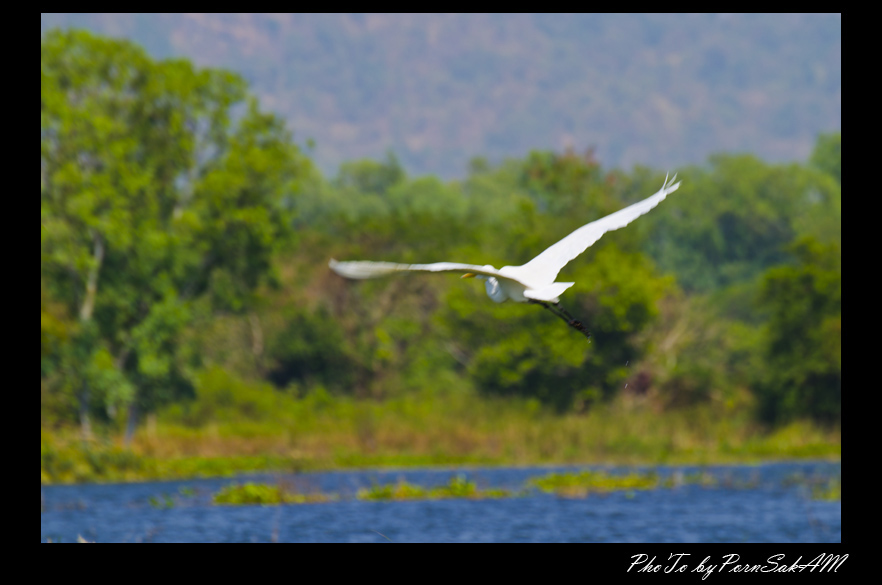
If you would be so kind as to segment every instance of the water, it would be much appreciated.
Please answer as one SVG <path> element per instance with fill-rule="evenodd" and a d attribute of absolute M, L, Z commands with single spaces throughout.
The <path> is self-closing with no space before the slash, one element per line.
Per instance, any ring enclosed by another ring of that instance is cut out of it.
<path fill-rule="evenodd" d="M 559 542 L 841 542 L 841 502 L 812 501 L 808 487 L 793 477 L 841 477 L 841 463 L 815 462 L 697 468 L 693 467 L 657 468 L 660 475 L 706 471 L 717 480 L 716 486 L 685 485 L 675 488 L 593 495 L 583 499 L 569 499 L 534 492 L 510 499 L 367 502 L 352 499 L 358 488 L 404 480 L 421 486 L 445 485 L 453 475 L 463 474 L 482 489 L 492 486 L 519 490 L 528 479 L 556 471 L 571 471 L 599 467 L 489 468 L 338 472 L 165 482 L 42 487 L 41 541 L 74 542 L 79 535 L 90 541 L 103 542 Z M 320 504 L 272 506 L 212 506 L 211 495 L 225 485 L 248 480 L 272 483 L 281 479 L 307 491 L 314 489 L 342 495 L 339 501 Z M 612 472 L 634 469 L 603 467 Z"/>

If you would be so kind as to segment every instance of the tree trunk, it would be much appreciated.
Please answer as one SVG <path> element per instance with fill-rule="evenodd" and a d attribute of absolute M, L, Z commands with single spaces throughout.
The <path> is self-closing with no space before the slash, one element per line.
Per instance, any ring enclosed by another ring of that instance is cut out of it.
<path fill-rule="evenodd" d="M 95 298 L 97 294 L 97 287 L 98 277 L 104 257 L 105 250 L 103 242 L 99 234 L 93 233 L 94 253 L 94 264 L 90 269 L 87 278 L 85 298 L 80 311 L 80 322 L 88 322 L 91 318 L 94 310 Z"/>
<path fill-rule="evenodd" d="M 89 414 L 89 391 L 88 382 L 84 382 L 79 398 L 80 407 L 79 412 L 82 440 L 86 442 L 90 441 L 92 437 L 91 428 L 91 424 Z"/>
<path fill-rule="evenodd" d="M 126 428 L 124 439 L 124 444 L 125 448 L 130 448 L 137 425 L 138 408 L 134 400 L 129 404 Z"/>
<path fill-rule="evenodd" d="M 90 268 L 87 278 L 85 296 L 80 312 L 80 322 L 85 324 L 91 320 L 93 314 L 97 289 L 98 276 L 104 257 L 104 245 L 99 235 L 93 232 L 94 254 L 94 265 Z M 79 398 L 80 404 L 79 416 L 83 441 L 91 440 L 91 424 L 89 416 L 89 393 L 88 382 L 84 382 Z"/>

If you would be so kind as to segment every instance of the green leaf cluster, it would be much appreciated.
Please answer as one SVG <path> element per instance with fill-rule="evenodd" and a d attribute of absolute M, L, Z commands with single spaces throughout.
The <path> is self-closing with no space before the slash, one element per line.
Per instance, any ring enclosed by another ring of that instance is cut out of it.
<path fill-rule="evenodd" d="M 841 253 L 838 244 L 823 244 L 811 238 L 797 240 L 789 249 L 797 261 L 796 266 L 781 266 L 768 271 L 763 279 L 760 303 L 769 313 L 764 342 L 764 356 L 766 365 L 756 385 L 760 411 L 764 419 L 775 422 L 802 416 L 830 423 L 841 420 L 842 316 Z"/>

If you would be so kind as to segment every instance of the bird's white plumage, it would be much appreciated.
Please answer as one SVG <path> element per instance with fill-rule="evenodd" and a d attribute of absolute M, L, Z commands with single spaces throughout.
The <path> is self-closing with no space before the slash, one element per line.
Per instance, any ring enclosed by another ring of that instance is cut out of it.
<path fill-rule="evenodd" d="M 364 261 L 355 261 L 339 262 L 333 259 L 328 264 L 337 274 L 352 279 L 363 279 L 374 278 L 404 271 L 447 272 L 473 273 L 488 276 L 500 276 L 499 271 L 491 266 L 482 266 L 458 263 L 442 262 L 430 264 L 405 264 L 386 262 Z"/>
<path fill-rule="evenodd" d="M 537 283 L 552 283 L 562 268 L 592 245 L 604 234 L 624 227 L 640 216 L 645 214 L 659 204 L 670 193 L 677 189 L 681 183 L 673 184 L 676 174 L 670 181 L 666 178 L 663 188 L 653 195 L 643 200 L 581 227 L 551 246 L 527 263 L 514 269 L 512 276 L 518 276 L 531 281 L 535 279 Z"/>
<path fill-rule="evenodd" d="M 669 182 L 667 176 L 664 185 L 657 193 L 641 201 L 579 228 L 541 253 L 526 264 L 519 266 L 505 266 L 497 270 L 492 266 L 483 266 L 446 262 L 427 264 L 402 264 L 387 262 L 358 261 L 340 262 L 332 259 L 328 265 L 339 275 L 353 279 L 363 279 L 384 276 L 398 272 L 449 272 L 470 273 L 484 279 L 488 296 L 495 301 L 513 300 L 519 302 L 527 302 L 531 300 L 558 302 L 558 296 L 573 284 L 553 282 L 563 267 L 597 241 L 603 234 L 623 227 L 655 207 L 669 194 L 678 189 L 680 182 L 674 183 L 676 174 Z"/>

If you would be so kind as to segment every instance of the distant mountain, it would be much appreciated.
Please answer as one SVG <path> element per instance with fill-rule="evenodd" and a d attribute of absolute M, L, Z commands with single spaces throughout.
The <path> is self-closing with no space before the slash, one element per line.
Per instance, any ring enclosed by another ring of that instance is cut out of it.
<path fill-rule="evenodd" d="M 536 149 L 595 148 L 595 156 L 606 166 L 646 165 L 666 169 L 704 161 L 712 151 L 750 151 L 768 160 L 806 159 L 819 132 L 841 129 L 841 15 L 371 15 L 41 14 L 41 32 L 53 27 L 81 27 L 105 35 L 132 39 L 157 57 L 183 56 L 202 66 L 228 67 L 247 78 L 265 106 L 285 116 L 300 141 L 315 139 L 315 162 L 332 175 L 340 161 L 363 157 L 380 158 L 391 148 L 411 174 L 435 173 L 447 178 L 465 175 L 468 159 L 481 155 L 492 161 Z"/>

